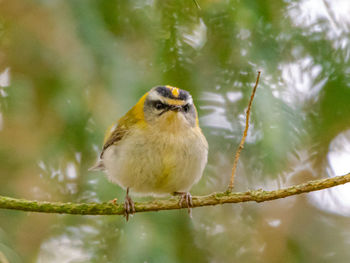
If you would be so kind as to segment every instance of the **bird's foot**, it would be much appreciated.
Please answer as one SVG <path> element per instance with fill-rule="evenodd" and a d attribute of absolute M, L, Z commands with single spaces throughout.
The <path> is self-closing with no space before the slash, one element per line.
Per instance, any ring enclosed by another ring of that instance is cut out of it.
<path fill-rule="evenodd" d="M 188 192 L 174 192 L 174 195 L 179 195 L 181 196 L 179 202 L 180 207 L 187 207 L 188 209 L 188 213 L 191 218 L 192 218 L 192 211 L 191 207 L 193 207 L 192 197 L 190 193 Z"/>
<path fill-rule="evenodd" d="M 129 195 L 129 188 L 128 186 L 127 190 L 124 203 L 124 215 L 126 219 L 127 222 L 129 218 L 129 214 L 134 214 L 135 212 L 135 206 L 133 201 Z"/>

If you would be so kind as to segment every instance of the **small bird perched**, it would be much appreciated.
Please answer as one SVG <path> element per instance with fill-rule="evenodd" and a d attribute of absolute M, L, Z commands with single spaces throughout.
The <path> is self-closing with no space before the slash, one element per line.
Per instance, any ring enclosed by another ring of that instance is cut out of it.
<path fill-rule="evenodd" d="M 168 194 L 181 195 L 180 204 L 186 203 L 189 210 L 192 205 L 192 199 L 189 191 L 193 185 L 199 181 L 207 162 L 208 144 L 198 124 L 198 115 L 191 96 L 187 91 L 169 86 L 159 86 L 152 89 L 143 96 L 133 108 L 114 125 L 109 128 L 106 134 L 103 148 L 98 161 L 90 170 L 105 170 L 110 181 L 117 184 L 127 190 L 124 204 L 126 220 L 130 214 L 135 212 L 134 204 L 129 195 L 129 189 L 134 193 L 141 195 L 163 196 Z"/>

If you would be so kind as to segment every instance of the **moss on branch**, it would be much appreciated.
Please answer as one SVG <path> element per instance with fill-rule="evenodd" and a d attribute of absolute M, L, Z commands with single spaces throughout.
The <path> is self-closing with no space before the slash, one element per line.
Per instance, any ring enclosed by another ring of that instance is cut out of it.
<path fill-rule="evenodd" d="M 260 190 L 262 189 L 243 192 L 230 192 L 230 191 L 215 193 L 205 196 L 193 196 L 193 206 L 197 207 L 217 205 L 227 203 L 236 203 L 253 201 L 258 202 L 268 201 L 278 199 L 309 192 L 321 190 L 350 182 L 350 172 L 349 174 L 330 178 L 311 181 L 298 185 L 293 186 L 286 188 L 270 191 Z M 54 202 L 36 201 L 0 196 L 0 208 L 32 212 L 69 214 L 90 215 L 124 215 L 124 210 L 123 205 L 119 204 L 107 203 L 66 203 Z M 181 209 L 178 198 L 173 197 L 169 199 L 163 200 L 158 199 L 151 202 L 143 202 L 135 203 L 136 212 L 142 212 L 168 210 Z"/>

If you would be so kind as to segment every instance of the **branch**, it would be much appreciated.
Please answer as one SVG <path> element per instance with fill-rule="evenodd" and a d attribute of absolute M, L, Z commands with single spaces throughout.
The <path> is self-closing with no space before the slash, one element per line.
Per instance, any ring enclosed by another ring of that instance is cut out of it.
<path fill-rule="evenodd" d="M 259 190 L 255 190 L 244 192 L 223 192 L 215 193 L 205 196 L 193 196 L 193 207 L 197 207 L 217 205 L 227 203 L 236 203 L 253 201 L 257 202 L 261 202 L 284 198 L 290 196 L 316 191 L 332 187 L 350 182 L 350 173 L 345 175 L 330 178 L 311 181 L 301 184 L 282 189 L 270 191 Z M 123 205 L 110 203 L 66 203 L 52 202 L 32 201 L 0 196 L 0 208 L 33 212 L 70 214 L 91 215 L 124 215 L 124 210 Z M 179 205 L 179 199 L 174 197 L 166 200 L 155 200 L 151 202 L 145 202 L 135 203 L 135 208 L 136 212 L 142 212 L 166 210 L 182 209 Z"/>
<path fill-rule="evenodd" d="M 260 76 L 261 72 L 259 70 L 255 85 L 252 92 L 248 106 L 246 113 L 246 122 L 244 132 L 240 143 L 235 155 L 234 163 L 233 165 L 231 177 L 228 189 L 228 191 L 232 191 L 233 190 L 234 184 L 235 173 L 240 155 L 241 150 L 244 148 L 245 139 L 246 139 L 248 131 L 249 125 L 249 121 L 251 108 L 255 93 L 258 86 Z"/>

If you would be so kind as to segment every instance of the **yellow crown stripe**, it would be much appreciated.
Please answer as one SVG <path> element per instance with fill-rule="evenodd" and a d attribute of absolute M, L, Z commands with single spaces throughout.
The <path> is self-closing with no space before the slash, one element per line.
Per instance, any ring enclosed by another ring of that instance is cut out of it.
<path fill-rule="evenodd" d="M 178 97 L 180 93 L 180 92 L 178 88 L 167 85 L 166 84 L 166 88 L 170 89 L 174 97 Z"/>
<path fill-rule="evenodd" d="M 176 97 L 180 96 L 179 95 L 179 89 L 177 88 L 173 88 L 172 90 L 172 94 Z"/>

